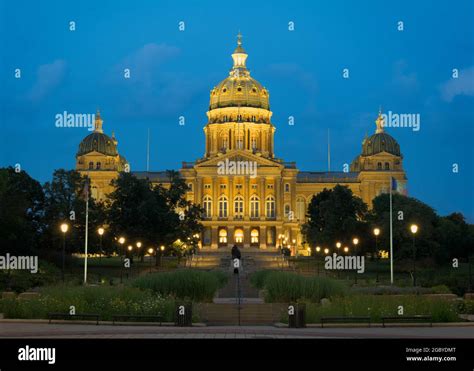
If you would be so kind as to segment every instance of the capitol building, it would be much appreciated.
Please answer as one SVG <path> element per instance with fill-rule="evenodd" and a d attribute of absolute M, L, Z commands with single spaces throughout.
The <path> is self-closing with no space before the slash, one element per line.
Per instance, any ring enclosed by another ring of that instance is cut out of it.
<path fill-rule="evenodd" d="M 363 139 L 361 153 L 355 157 L 348 172 L 300 171 L 295 162 L 286 162 L 275 155 L 274 139 L 276 127 L 272 120 L 269 91 L 250 75 L 247 65 L 247 56 L 239 34 L 237 46 L 232 55 L 233 65 L 228 76 L 211 90 L 207 121 L 204 127 L 204 156 L 194 162 L 184 162 L 179 172 L 188 185 L 187 198 L 205 210 L 202 222 L 204 229 L 201 235 L 201 248 L 206 249 L 228 248 L 235 244 L 244 248 L 274 249 L 283 246 L 301 249 L 304 243 L 300 228 L 306 220 L 306 211 L 312 197 L 326 188 L 330 189 L 338 184 L 346 186 L 371 207 L 373 198 L 389 189 L 392 177 L 396 179 L 401 189 L 405 189 L 407 181 L 402 162 L 403 158 L 398 142 L 385 131 L 381 111 L 376 118 L 374 134 Z M 92 196 L 101 200 L 113 189 L 110 183 L 122 171 L 127 171 L 128 165 L 126 159 L 118 153 L 116 137 L 104 134 L 102 118 L 96 114 L 94 131 L 81 141 L 76 157 L 76 170 L 92 179 Z M 165 171 L 149 172 L 132 172 L 137 178 L 147 178 L 154 184 L 166 185 L 169 181 Z"/>

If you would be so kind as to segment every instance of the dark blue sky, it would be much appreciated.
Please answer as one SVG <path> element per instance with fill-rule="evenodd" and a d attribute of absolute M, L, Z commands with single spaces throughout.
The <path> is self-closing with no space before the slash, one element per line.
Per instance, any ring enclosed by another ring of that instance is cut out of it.
<path fill-rule="evenodd" d="M 359 153 L 365 133 L 373 134 L 378 107 L 397 113 L 421 114 L 421 129 L 417 133 L 409 128 L 387 129 L 400 143 L 408 179 L 408 194 L 432 205 L 442 215 L 459 210 L 474 222 L 474 149 L 474 7 L 472 1 L 393 1 L 336 1 L 318 2 L 302 1 L 196 2 L 162 1 L 48 1 L 36 2 L 0 0 L 0 115 L 1 133 L 0 166 L 17 164 L 44 183 L 55 168 L 73 168 L 78 144 L 89 132 L 82 128 L 55 128 L 55 115 L 64 111 L 72 113 L 92 113 L 100 106 L 106 133 L 116 132 L 120 151 L 130 162 L 133 170 L 145 170 L 147 127 L 151 130 L 151 170 L 178 169 L 183 161 L 191 161 L 203 155 L 205 115 L 211 88 L 228 75 L 237 32 L 241 30 L 252 76 L 269 89 L 273 121 L 276 127 L 276 155 L 288 161 L 296 161 L 300 170 L 327 170 L 326 147 L 327 128 L 331 130 L 332 170 L 339 170 Z M 123 79 L 123 68 L 131 68 L 131 79 Z M 349 68 L 350 79 L 342 79 L 342 68 Z M 16 67 L 22 70 L 21 80 L 13 78 Z M 69 31 L 69 21 L 76 21 L 76 32 Z M 404 32 L 397 31 L 397 21 L 404 21 Z M 452 79 L 452 68 L 460 70 L 458 79 Z M 452 163 L 459 163 L 459 173 L 452 173 Z M 288 126 L 289 115 L 295 116 L 295 126 Z M 185 127 L 177 124 L 181 115 L 186 117 Z M 179 21 L 185 21 L 185 32 L 179 32 Z M 289 21 L 295 22 L 295 31 L 288 32 Z"/>

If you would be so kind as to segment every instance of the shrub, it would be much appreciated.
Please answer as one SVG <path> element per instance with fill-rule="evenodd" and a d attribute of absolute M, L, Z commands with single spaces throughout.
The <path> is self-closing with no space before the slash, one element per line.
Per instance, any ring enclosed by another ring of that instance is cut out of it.
<path fill-rule="evenodd" d="M 30 289 L 51 284 L 60 276 L 60 270 L 52 264 L 40 259 L 37 273 L 33 274 L 29 271 L 21 270 L 0 271 L 0 291 L 9 290 L 19 293 L 26 291 Z"/>
<path fill-rule="evenodd" d="M 434 322 L 452 322 L 459 321 L 458 312 L 455 302 L 446 300 L 426 298 L 414 295 L 400 296 L 399 297 L 389 296 L 357 295 L 351 295 L 344 297 L 337 297 L 331 300 L 330 304 L 324 305 L 308 302 L 306 306 L 306 317 L 308 323 L 319 323 L 322 316 L 369 316 L 372 322 L 381 322 L 381 316 L 398 316 L 398 308 L 401 304 L 404 309 L 404 315 L 432 315 Z M 288 318 L 284 318 L 285 323 Z"/>
<path fill-rule="evenodd" d="M 102 320 L 111 320 L 113 314 L 144 315 L 156 315 L 160 312 L 164 317 L 165 321 L 172 321 L 174 314 L 174 300 L 161 297 L 151 292 L 129 287 L 81 286 L 77 287 L 65 285 L 41 288 L 40 297 L 28 299 L 9 298 L 0 300 L 0 312 L 4 313 L 7 318 L 26 318 L 30 319 L 41 318 L 47 318 L 48 312 L 69 312 L 70 306 L 74 305 L 76 313 L 98 313 Z"/>
<path fill-rule="evenodd" d="M 270 302 L 289 302 L 296 301 L 300 299 L 305 299 L 314 302 L 318 302 L 323 298 L 328 298 L 345 294 L 345 287 L 338 281 L 324 277 L 304 277 L 295 273 L 276 271 L 260 271 L 251 276 L 251 282 L 256 288 L 265 288 L 265 301 Z"/>
<path fill-rule="evenodd" d="M 173 272 L 159 273 L 155 273 L 140 277 L 131 282 L 131 286 L 143 289 L 148 289 L 165 297 L 172 296 L 179 299 L 183 299 L 195 301 L 212 301 L 217 290 L 225 285 L 227 277 L 223 272 L 217 271 L 208 272 L 204 271 L 194 270 L 186 269 L 188 270 L 178 270 Z"/>
<path fill-rule="evenodd" d="M 448 287 L 443 285 L 439 285 L 432 288 L 418 287 L 383 286 L 367 287 L 355 287 L 351 288 L 351 292 L 355 294 L 368 295 L 404 295 L 427 294 L 447 294 L 451 293 Z"/>

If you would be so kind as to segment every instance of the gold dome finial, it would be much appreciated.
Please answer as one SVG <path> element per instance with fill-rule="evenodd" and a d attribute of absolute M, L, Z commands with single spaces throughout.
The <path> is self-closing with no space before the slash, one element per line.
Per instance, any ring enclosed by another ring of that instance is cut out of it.
<path fill-rule="evenodd" d="M 231 75 L 236 75 L 237 77 L 241 75 L 241 73 L 245 73 L 247 71 L 246 66 L 246 60 L 248 55 L 242 46 L 242 35 L 239 29 L 239 32 L 237 36 L 237 46 L 232 55 L 232 56 L 234 63 L 233 67 L 233 71 L 231 71 Z"/>
<path fill-rule="evenodd" d="M 95 117 L 94 128 L 94 132 L 104 133 L 103 132 L 102 126 L 103 122 L 100 115 L 100 111 L 98 108 Z"/>
<path fill-rule="evenodd" d="M 380 105 L 378 116 L 375 122 L 376 124 L 376 133 L 383 133 L 384 131 L 384 124 L 385 126 L 384 119 L 382 113 L 382 109 Z"/>

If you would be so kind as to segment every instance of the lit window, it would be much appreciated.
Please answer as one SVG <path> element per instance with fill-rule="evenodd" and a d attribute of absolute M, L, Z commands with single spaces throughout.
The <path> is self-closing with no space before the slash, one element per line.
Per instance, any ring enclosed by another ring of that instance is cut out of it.
<path fill-rule="evenodd" d="M 259 200 L 257 196 L 253 195 L 250 200 L 250 217 L 255 218 L 259 217 Z"/>
<path fill-rule="evenodd" d="M 193 184 L 192 183 L 188 183 L 188 190 L 192 192 L 193 190 Z"/>
<path fill-rule="evenodd" d="M 220 229 L 219 234 L 219 243 L 227 243 L 227 230 L 225 229 Z"/>
<path fill-rule="evenodd" d="M 226 197 L 225 196 L 221 196 L 219 199 L 219 217 L 222 218 L 226 218 L 228 215 L 228 201 Z"/>
<path fill-rule="evenodd" d="M 275 199 L 273 196 L 269 196 L 266 200 L 266 216 L 269 218 L 274 218 L 275 216 Z"/>
<path fill-rule="evenodd" d="M 253 244 L 257 244 L 259 241 L 259 230 L 257 229 L 252 229 L 251 234 L 251 243 Z"/>
<path fill-rule="evenodd" d="M 101 169 L 101 162 L 97 162 L 96 165 L 96 169 L 99 170 Z"/>
<path fill-rule="evenodd" d="M 238 228 L 240 229 L 236 229 L 234 233 L 234 237 L 235 243 L 242 243 L 243 241 L 244 234 L 242 229 Z"/>
<path fill-rule="evenodd" d="M 205 196 L 203 200 L 204 216 L 208 218 L 212 216 L 212 200 L 210 196 Z"/>
<path fill-rule="evenodd" d="M 244 204 L 244 202 L 243 197 L 239 196 L 235 198 L 234 203 L 234 212 L 235 216 L 239 217 L 243 216 Z"/>

